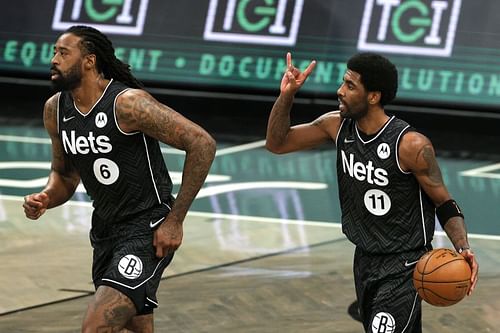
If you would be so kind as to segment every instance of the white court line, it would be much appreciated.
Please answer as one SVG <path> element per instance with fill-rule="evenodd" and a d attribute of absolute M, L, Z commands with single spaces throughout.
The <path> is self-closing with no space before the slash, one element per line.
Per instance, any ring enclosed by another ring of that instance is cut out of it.
<path fill-rule="evenodd" d="M 500 170 L 500 163 L 496 163 L 496 164 L 489 165 L 464 171 L 460 172 L 460 175 L 464 176 L 477 177 L 489 178 L 496 179 L 500 179 L 500 173 L 490 173 L 490 171 L 499 170 Z"/>
<path fill-rule="evenodd" d="M 263 217 L 253 216 L 237 215 L 217 213 L 203 212 L 188 212 L 188 215 L 200 217 L 204 217 L 218 219 L 241 220 L 254 222 L 269 223 L 281 224 L 304 225 L 324 227 L 332 228 L 341 228 L 341 224 L 333 222 L 314 221 L 304 220 L 297 220 L 277 218 Z"/>
<path fill-rule="evenodd" d="M 167 147 L 161 147 L 160 149 L 163 155 L 164 154 L 182 155 L 185 155 L 185 151 L 173 148 Z"/>
<path fill-rule="evenodd" d="M 9 135 L 0 135 L 0 141 L 15 142 L 24 143 L 47 144 L 51 144 L 51 140 L 46 138 L 30 137 L 19 136 Z M 178 154 L 182 155 L 186 153 L 184 151 L 173 148 L 165 147 L 161 147 L 163 148 L 160 148 L 162 153 L 169 154 Z"/>
<path fill-rule="evenodd" d="M 253 149 L 258 148 L 265 146 L 265 140 L 258 140 L 260 141 L 252 142 L 248 143 L 234 146 L 220 149 L 217 149 L 216 154 L 216 156 L 221 156 L 229 154 L 236 153 Z M 162 153 L 167 153 L 181 155 L 185 155 L 184 151 L 173 148 L 168 148 L 162 147 L 161 149 Z"/>
<path fill-rule="evenodd" d="M 0 187 L 30 188 L 41 187 L 47 184 L 48 175 L 44 177 L 32 179 L 12 179 L 0 178 Z M 7 162 L 0 162 L 0 170 L 5 169 L 33 169 L 50 170 L 51 166 L 51 162 L 38 162 L 16 161 L 11 161 Z M 231 177 L 226 175 L 208 174 L 204 182 L 208 183 L 230 181 Z M 182 172 L 168 171 L 174 185 L 182 184 Z M 84 187 L 80 184 L 78 190 L 76 191 L 85 192 Z"/>
<path fill-rule="evenodd" d="M 275 218 L 252 216 L 236 215 L 216 213 L 204 212 L 199 212 L 189 211 L 188 215 L 192 216 L 212 218 L 220 218 L 234 220 L 240 220 L 256 222 L 267 223 L 289 224 L 300 225 L 305 225 L 325 227 L 329 227 L 340 228 L 342 224 L 338 223 L 317 221 L 298 220 Z M 92 208 L 92 202 L 74 201 L 69 201 L 64 204 L 69 205 L 75 206 Z M 0 200 L 15 201 L 23 202 L 24 198 L 19 196 L 5 195 L 0 195 Z"/>
<path fill-rule="evenodd" d="M 27 137 L 23 136 L 5 135 L 0 135 L 0 141 L 16 142 L 25 143 L 46 144 L 51 144 L 51 140 L 47 138 Z"/>
<path fill-rule="evenodd" d="M 0 162 L 0 169 L 14 169 L 18 168 L 29 169 L 35 169 L 50 170 L 51 166 L 51 162 L 40 162 L 20 161 L 10 161 L 6 162 Z"/>
<path fill-rule="evenodd" d="M 220 156 L 228 154 L 240 152 L 257 148 L 265 146 L 265 140 L 260 140 L 258 141 L 249 143 L 235 146 L 221 149 L 216 152 L 216 156 Z"/>
<path fill-rule="evenodd" d="M 265 146 L 265 140 L 260 140 L 258 141 L 249 143 L 221 149 L 216 151 L 216 156 L 220 156 L 228 154 L 235 153 Z M 47 144 L 51 144 L 51 140 L 47 138 L 27 137 L 22 136 L 6 135 L 0 135 L 0 141 L 17 142 L 24 143 Z M 160 149 L 162 153 L 167 154 L 181 155 L 185 155 L 185 151 L 169 147 L 161 147 Z"/>
<path fill-rule="evenodd" d="M 40 187 L 44 187 L 47 183 L 48 177 L 40 177 L 42 178 L 37 178 L 29 180 L 16 180 L 4 179 L 0 179 L 0 187 L 8 187 L 17 188 L 30 189 Z"/>
<path fill-rule="evenodd" d="M 286 182 L 282 181 L 275 182 L 267 181 L 265 182 L 248 182 L 227 184 L 203 187 L 199 192 L 196 198 L 200 198 L 220 194 L 231 192 L 246 190 L 259 189 L 275 189 L 279 188 L 288 189 L 293 189 L 316 190 L 325 189 L 329 186 L 323 183 L 303 182 Z"/>
<path fill-rule="evenodd" d="M 341 228 L 341 224 L 336 222 L 315 221 L 303 220 L 298 220 L 275 218 L 252 216 L 237 215 L 205 212 L 199 212 L 189 211 L 187 215 L 192 216 L 211 218 L 219 218 L 234 220 L 240 220 L 265 223 L 285 224 L 304 225 L 331 228 Z M 468 234 L 468 238 L 473 239 L 500 241 L 500 235 L 474 234 Z M 90 202 L 73 201 L 69 201 L 64 205 L 70 205 L 93 208 Z M 6 195 L 0 195 L 0 200 L 17 201 L 22 202 L 24 197 Z M 441 231 L 436 231 L 435 236 L 446 236 L 445 232 Z"/>

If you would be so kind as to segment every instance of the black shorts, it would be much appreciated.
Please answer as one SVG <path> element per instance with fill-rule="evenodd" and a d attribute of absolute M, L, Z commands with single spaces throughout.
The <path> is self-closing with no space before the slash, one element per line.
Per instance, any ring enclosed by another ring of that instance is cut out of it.
<path fill-rule="evenodd" d="M 103 284 L 121 292 L 130 298 L 135 305 L 138 315 L 149 314 L 158 306 L 156 295 L 163 271 L 169 264 L 174 256 L 173 252 L 160 259 L 156 257 L 156 250 L 153 244 L 154 232 L 163 221 L 171 209 L 167 204 L 162 204 L 138 215 L 114 224 L 103 223 L 93 216 L 92 229 L 90 233 L 91 243 L 94 249 L 93 256 L 92 277 L 96 289 Z"/>
<path fill-rule="evenodd" d="M 425 249 L 397 254 L 377 255 L 365 253 L 361 249 L 356 248 L 354 259 L 354 277 L 359 309 L 365 331 L 371 333 L 422 333 L 421 316 L 421 301 L 413 285 L 412 275 L 416 262 L 427 250 Z"/>

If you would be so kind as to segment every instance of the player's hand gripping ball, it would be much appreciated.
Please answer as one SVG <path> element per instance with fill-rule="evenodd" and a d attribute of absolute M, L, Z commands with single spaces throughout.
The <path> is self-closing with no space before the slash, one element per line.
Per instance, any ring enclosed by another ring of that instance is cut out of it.
<path fill-rule="evenodd" d="M 421 257 L 414 269 L 413 276 L 413 283 L 420 297 L 429 304 L 436 306 L 449 306 L 457 303 L 464 298 L 470 286 L 471 270 L 469 265 L 462 255 L 451 249 L 439 248 L 428 252 Z"/>

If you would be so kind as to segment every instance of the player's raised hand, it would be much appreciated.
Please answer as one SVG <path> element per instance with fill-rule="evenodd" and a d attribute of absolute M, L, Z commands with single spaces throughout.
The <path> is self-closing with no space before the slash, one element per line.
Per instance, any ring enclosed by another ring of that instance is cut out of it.
<path fill-rule="evenodd" d="M 47 209 L 49 202 L 49 198 L 47 193 L 42 192 L 40 193 L 36 193 L 25 196 L 23 206 L 26 217 L 30 219 L 34 220 L 38 219 L 41 215 L 43 215 Z"/>
<path fill-rule="evenodd" d="M 292 57 L 289 51 L 286 56 L 287 66 L 286 70 L 284 74 L 281 82 L 280 89 L 281 93 L 290 93 L 295 94 L 300 88 L 304 83 L 310 74 L 313 70 L 316 64 L 315 60 L 311 61 L 307 68 L 302 72 L 297 68 L 293 66 L 292 61 Z"/>

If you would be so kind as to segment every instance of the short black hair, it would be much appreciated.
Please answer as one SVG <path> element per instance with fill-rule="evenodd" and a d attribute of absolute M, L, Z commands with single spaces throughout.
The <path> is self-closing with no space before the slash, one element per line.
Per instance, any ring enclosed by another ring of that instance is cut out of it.
<path fill-rule="evenodd" d="M 388 59 L 378 54 L 372 53 L 360 53 L 351 57 L 348 61 L 347 68 L 361 75 L 361 82 L 367 91 L 373 92 L 376 91 L 381 91 L 380 105 L 384 106 L 392 101 L 396 96 L 398 85 L 398 73 L 394 64 Z"/>

